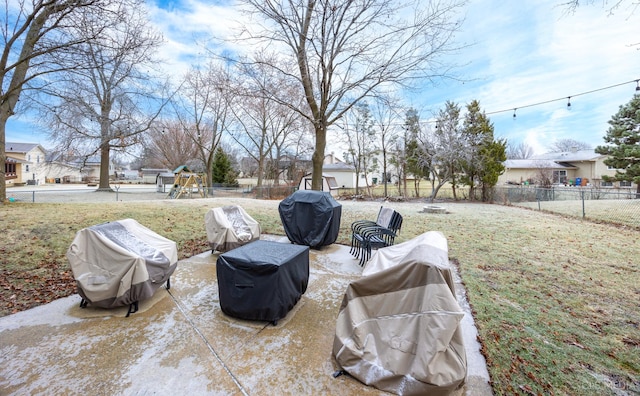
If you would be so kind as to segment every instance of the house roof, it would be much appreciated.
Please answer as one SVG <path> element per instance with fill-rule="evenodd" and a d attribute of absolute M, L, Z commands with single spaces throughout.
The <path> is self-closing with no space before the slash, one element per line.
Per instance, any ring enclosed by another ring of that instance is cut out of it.
<path fill-rule="evenodd" d="M 323 167 L 323 171 L 331 171 L 335 172 L 338 171 L 343 171 L 354 172 L 355 168 L 351 165 L 347 164 L 343 162 L 335 162 L 337 163 L 328 164 L 324 164 Z"/>
<path fill-rule="evenodd" d="M 43 152 L 44 150 L 39 144 L 35 143 L 30 143 L 10 142 L 5 142 L 5 153 L 9 154 L 10 152 L 17 153 L 26 153 L 39 146 L 40 146 Z"/>
<path fill-rule="evenodd" d="M 144 174 L 148 174 L 146 175 L 152 174 L 156 175 L 160 173 L 165 173 L 170 174 L 173 178 L 175 175 L 169 169 L 165 168 L 141 168 L 140 171 Z"/>
<path fill-rule="evenodd" d="M 600 158 L 604 157 L 604 155 L 598 154 L 592 149 L 587 150 L 581 150 L 565 152 L 554 152 L 537 155 L 531 157 L 531 159 L 544 160 L 550 160 L 558 162 L 585 161 L 595 161 Z"/>
<path fill-rule="evenodd" d="M 565 163 L 559 163 L 552 160 L 544 159 L 513 159 L 511 160 L 506 160 L 504 163 L 505 168 L 510 169 L 537 169 L 535 168 L 544 169 L 566 169 L 577 168 L 571 164 Z"/>
<path fill-rule="evenodd" d="M 192 173 L 186 165 L 181 165 L 172 172 L 175 174 L 184 172 L 188 173 Z"/>
<path fill-rule="evenodd" d="M 6 162 L 9 163 L 30 163 L 27 161 L 23 160 L 9 156 L 6 157 Z"/>

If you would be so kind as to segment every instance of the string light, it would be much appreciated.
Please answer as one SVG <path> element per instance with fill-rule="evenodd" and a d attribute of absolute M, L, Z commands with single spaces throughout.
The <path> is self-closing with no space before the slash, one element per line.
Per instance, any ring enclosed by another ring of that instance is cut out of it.
<path fill-rule="evenodd" d="M 592 90 L 575 94 L 568 96 L 560 98 L 543 101 L 518 107 L 512 108 L 489 112 L 484 113 L 487 115 L 497 114 L 510 111 L 513 111 L 513 115 L 512 117 L 515 121 L 517 117 L 516 112 L 519 109 L 537 106 L 554 102 L 562 100 L 567 99 L 567 109 L 571 109 L 571 98 L 575 98 L 576 96 L 580 96 L 589 94 L 617 87 L 631 83 L 636 82 L 637 85 L 635 89 L 636 92 L 640 92 L 640 79 L 636 79 Z M 420 121 L 420 124 L 431 124 L 437 122 L 436 120 L 432 120 L 428 121 Z"/>
<path fill-rule="evenodd" d="M 568 98 L 569 99 L 573 97 L 585 95 L 592 93 L 609 89 L 635 82 L 637 83 L 636 91 L 640 91 L 640 79 L 636 79 L 613 85 L 584 92 L 576 94 L 566 97 L 549 100 L 527 105 L 522 106 L 513 109 L 514 111 L 514 119 L 515 117 L 515 110 L 519 108 L 521 109 L 524 108 L 532 107 L 554 102 Z M 511 109 L 498 110 L 500 111 L 487 112 L 486 115 L 497 114 L 513 110 Z"/>

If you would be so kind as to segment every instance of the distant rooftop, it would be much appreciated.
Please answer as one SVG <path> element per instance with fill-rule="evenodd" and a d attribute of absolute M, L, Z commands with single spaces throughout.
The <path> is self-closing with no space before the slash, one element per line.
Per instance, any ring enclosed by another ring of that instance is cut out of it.
<path fill-rule="evenodd" d="M 562 152 L 554 152 L 537 155 L 531 157 L 531 159 L 542 160 L 548 160 L 565 162 L 576 161 L 593 161 L 599 158 L 603 157 L 603 155 L 595 153 L 593 149 L 587 150 L 581 150 Z"/>
<path fill-rule="evenodd" d="M 14 153 L 26 153 L 36 147 L 40 145 L 36 143 L 30 143 L 10 142 L 6 142 L 5 145 L 5 152 L 8 154 L 13 152 Z"/>
<path fill-rule="evenodd" d="M 530 169 L 534 168 L 549 169 L 560 169 L 575 168 L 575 166 L 561 162 L 557 162 L 553 160 L 547 159 L 513 159 L 511 160 L 506 160 L 504 163 L 505 168 L 512 169 Z"/>

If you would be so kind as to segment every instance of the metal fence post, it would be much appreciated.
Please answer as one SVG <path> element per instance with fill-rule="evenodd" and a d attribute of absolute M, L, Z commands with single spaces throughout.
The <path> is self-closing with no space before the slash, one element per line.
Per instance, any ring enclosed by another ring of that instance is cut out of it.
<path fill-rule="evenodd" d="M 585 205 L 584 190 L 581 190 L 582 209 L 583 218 L 587 217 L 586 216 L 585 209 Z"/>
<path fill-rule="evenodd" d="M 36 190 L 32 191 L 32 203 L 35 203 L 35 191 Z"/>

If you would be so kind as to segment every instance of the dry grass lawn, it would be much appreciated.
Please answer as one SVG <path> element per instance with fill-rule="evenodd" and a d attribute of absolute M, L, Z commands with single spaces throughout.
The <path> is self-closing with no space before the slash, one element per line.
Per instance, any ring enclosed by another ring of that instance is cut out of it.
<path fill-rule="evenodd" d="M 640 257 L 639 231 L 583 221 L 516 207 L 463 203 L 444 204 L 448 214 L 421 214 L 423 203 L 388 203 L 405 216 L 399 242 L 431 230 L 440 230 L 448 239 L 451 258 L 457 261 L 468 293 L 496 394 L 627 395 L 640 393 Z M 74 283 L 64 254 L 78 229 L 100 223 L 123 218 L 133 218 L 160 234 L 178 242 L 181 258 L 207 250 L 203 217 L 208 208 L 229 204 L 239 204 L 261 223 L 264 233 L 284 234 L 277 210 L 279 201 L 213 198 L 173 201 L 54 204 L 13 204 L 0 206 L 0 226 L 3 231 L 0 247 L 0 272 L 1 316 L 74 293 Z M 375 219 L 381 203 L 344 201 L 339 243 L 348 244 L 350 240 L 349 224 L 356 219 Z"/>

